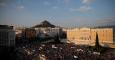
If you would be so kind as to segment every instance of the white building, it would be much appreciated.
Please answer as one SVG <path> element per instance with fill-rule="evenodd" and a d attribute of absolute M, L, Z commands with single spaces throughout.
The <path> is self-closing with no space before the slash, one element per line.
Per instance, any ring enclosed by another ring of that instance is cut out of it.
<path fill-rule="evenodd" d="M 15 31 L 13 30 L 13 26 L 4 25 L 0 25 L 0 46 L 14 46 L 15 44 Z"/>
<path fill-rule="evenodd" d="M 57 28 L 59 27 L 55 28 L 48 27 L 46 28 L 35 28 L 36 32 L 36 35 L 43 34 L 41 35 L 45 34 L 49 35 L 47 36 L 53 37 L 57 35 L 58 34 L 60 34 L 61 30 L 62 32 L 61 28 Z"/>
<path fill-rule="evenodd" d="M 39 35 L 40 37 L 40 33 L 43 37 L 43 35 L 46 36 L 44 35 L 51 37 L 57 36 L 56 35 L 61 33 L 62 29 L 61 27 L 56 26 L 45 20 L 44 21 L 37 25 L 36 25 L 32 27 L 36 30 L 37 34 L 36 33 L 37 37 Z"/>

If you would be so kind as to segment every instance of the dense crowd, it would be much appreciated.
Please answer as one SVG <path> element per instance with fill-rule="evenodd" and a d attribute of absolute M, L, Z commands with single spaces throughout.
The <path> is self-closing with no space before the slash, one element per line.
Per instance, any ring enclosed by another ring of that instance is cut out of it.
<path fill-rule="evenodd" d="M 19 48 L 18 51 L 22 51 L 20 52 L 24 53 L 25 57 L 26 57 L 25 60 L 41 60 L 39 59 L 44 60 L 114 60 L 115 58 L 115 50 L 110 49 L 104 53 L 96 52 L 97 51 L 92 51 L 88 49 L 88 46 L 80 46 L 72 44 L 68 43 L 70 44 L 65 43 L 67 44 L 63 43 L 65 44 L 42 44 L 30 45 L 24 46 Z"/>

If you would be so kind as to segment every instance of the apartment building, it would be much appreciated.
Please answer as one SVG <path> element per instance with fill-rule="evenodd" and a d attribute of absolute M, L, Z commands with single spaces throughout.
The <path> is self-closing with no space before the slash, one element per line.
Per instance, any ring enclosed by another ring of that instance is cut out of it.
<path fill-rule="evenodd" d="M 15 44 L 15 31 L 13 30 L 13 26 L 4 25 L 0 25 L 0 46 L 14 46 Z"/>

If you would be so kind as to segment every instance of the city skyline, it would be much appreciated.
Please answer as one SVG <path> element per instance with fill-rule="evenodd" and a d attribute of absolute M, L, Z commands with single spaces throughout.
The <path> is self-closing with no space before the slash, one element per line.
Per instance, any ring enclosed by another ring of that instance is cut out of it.
<path fill-rule="evenodd" d="M 115 24 L 115 7 L 115 1 L 113 0 L 0 0 L 0 24 L 5 24 L 12 25 L 17 26 L 15 25 L 24 26 L 28 26 L 30 27 L 35 25 L 38 24 L 44 20 L 47 20 L 53 24 L 58 25 L 56 26 L 68 27 L 83 26 L 87 26 L 92 25 L 90 26 L 97 25 L 102 25 Z"/>

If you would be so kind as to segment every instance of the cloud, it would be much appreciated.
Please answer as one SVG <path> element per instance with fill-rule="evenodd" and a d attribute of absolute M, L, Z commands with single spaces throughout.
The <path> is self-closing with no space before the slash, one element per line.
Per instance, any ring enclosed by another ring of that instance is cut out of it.
<path fill-rule="evenodd" d="M 57 2 L 61 2 L 63 0 L 56 0 Z"/>
<path fill-rule="evenodd" d="M 68 4 L 70 0 L 64 0 L 65 3 Z"/>
<path fill-rule="evenodd" d="M 51 3 L 47 1 L 44 1 L 43 4 L 46 5 L 50 5 Z"/>
<path fill-rule="evenodd" d="M 7 4 L 3 2 L 2 3 L 1 1 L 0 6 L 6 6 Z"/>
<path fill-rule="evenodd" d="M 108 18 L 97 20 L 96 22 L 100 24 L 115 24 L 115 17 L 110 17 L 112 18 Z"/>
<path fill-rule="evenodd" d="M 2 2 L 9 2 L 9 0 L 0 0 L 0 4 Z"/>
<path fill-rule="evenodd" d="M 55 9 L 59 8 L 56 6 L 51 7 L 54 9 Z"/>
<path fill-rule="evenodd" d="M 82 6 L 78 9 L 77 10 L 77 11 L 84 12 L 88 12 L 92 10 L 92 8 L 88 6 Z"/>
<path fill-rule="evenodd" d="M 24 7 L 23 5 L 19 5 L 15 8 L 17 8 L 17 10 L 21 10 L 25 8 Z"/>
<path fill-rule="evenodd" d="M 87 12 L 92 11 L 92 9 L 89 4 L 90 4 L 95 0 L 81 0 L 83 6 L 81 6 L 78 8 L 70 8 L 70 11 L 74 12 L 73 11 L 83 12 Z"/>
<path fill-rule="evenodd" d="M 77 9 L 72 8 L 68 9 L 72 12 L 77 11 Z"/>
<path fill-rule="evenodd" d="M 70 8 L 71 13 L 72 12 L 76 11 L 81 12 L 88 12 L 92 10 L 92 8 L 88 6 L 82 6 L 76 9 L 74 8 Z"/>
<path fill-rule="evenodd" d="M 65 26 L 70 27 L 79 27 L 90 26 L 91 25 L 93 21 L 90 17 L 82 16 L 75 16 L 68 19 L 64 19 L 66 20 L 66 23 L 63 21 L 59 23 L 66 24 Z"/>
<path fill-rule="evenodd" d="M 0 0 L 0 4 L 1 2 L 8 3 L 13 2 L 17 0 Z"/>
<path fill-rule="evenodd" d="M 115 17 L 113 15 L 112 17 L 104 18 L 96 20 L 95 23 L 96 26 L 104 26 L 111 25 L 115 25 Z"/>
<path fill-rule="evenodd" d="M 7 5 L 14 3 L 12 2 L 16 2 L 16 0 L 0 0 L 0 6 L 4 7 L 9 6 Z"/>
<path fill-rule="evenodd" d="M 95 0 L 82 0 L 82 3 L 85 4 L 90 4 Z"/>

